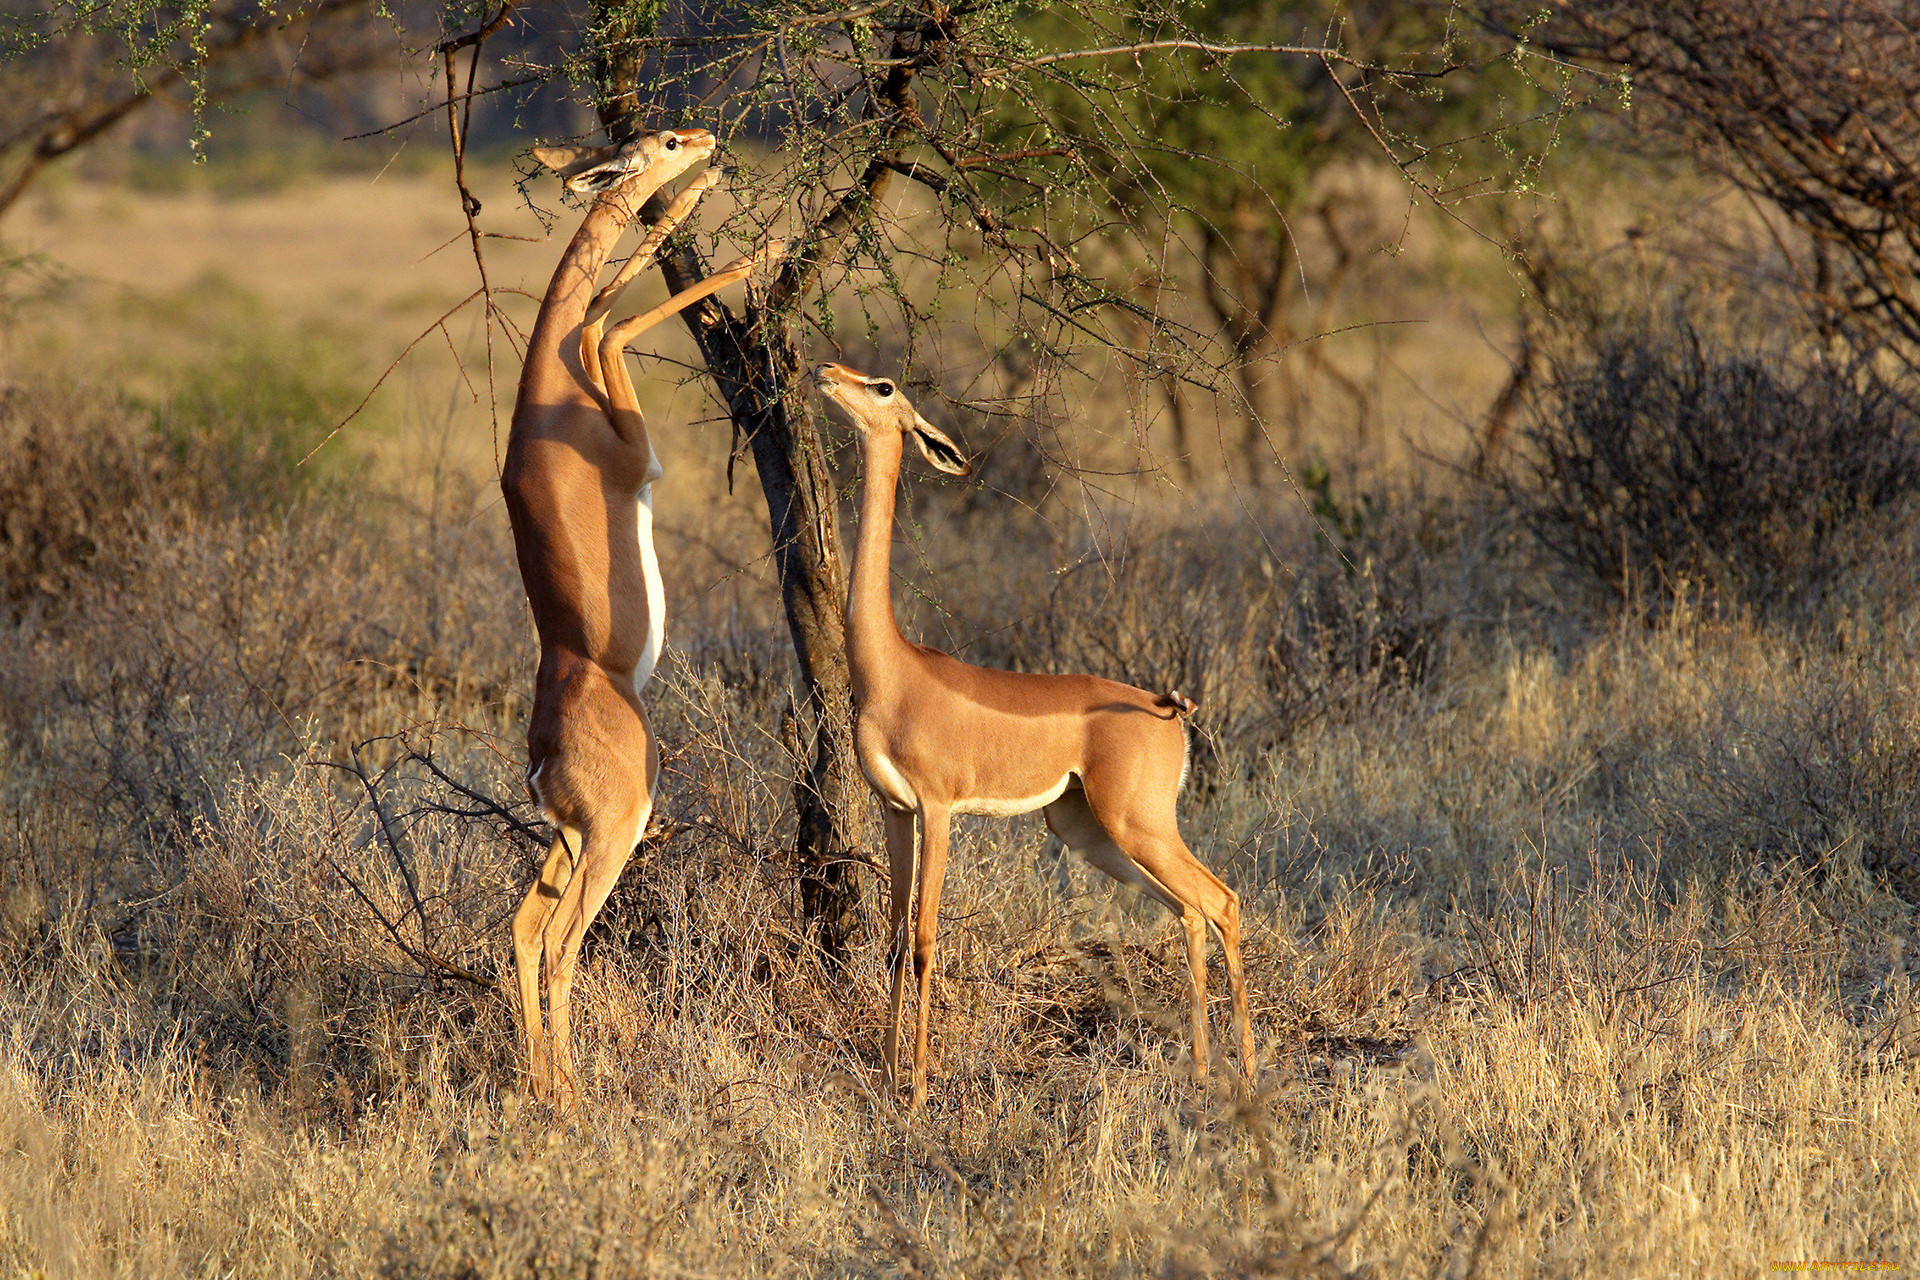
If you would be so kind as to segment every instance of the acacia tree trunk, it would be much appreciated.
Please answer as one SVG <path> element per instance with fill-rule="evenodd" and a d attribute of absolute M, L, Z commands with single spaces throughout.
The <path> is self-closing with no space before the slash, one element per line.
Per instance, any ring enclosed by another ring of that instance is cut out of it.
<path fill-rule="evenodd" d="M 785 330 L 750 308 L 739 318 L 716 312 L 692 317 L 692 327 L 716 385 L 751 452 L 768 510 L 774 561 L 806 701 L 799 714 L 798 747 L 808 766 L 794 784 L 798 825 L 795 850 L 802 913 L 828 962 L 840 966 L 858 921 L 857 887 L 851 876 L 855 817 L 867 794 L 854 766 L 851 682 L 845 647 L 843 611 L 847 588 L 838 535 L 836 489 L 812 415 L 789 394 L 800 371 L 800 355 Z M 686 288 L 682 263 L 667 262 L 670 288 Z"/>
<path fill-rule="evenodd" d="M 808 763 L 793 785 L 798 824 L 794 851 L 802 915 L 825 960 L 840 968 L 859 920 L 857 886 L 853 878 L 854 818 L 867 794 L 856 770 L 852 739 L 852 691 L 844 638 L 845 575 L 838 536 L 836 487 L 811 415 L 802 404 L 797 415 L 789 393 L 800 370 L 800 355 L 785 328 L 753 307 L 736 317 L 711 299 L 682 313 L 737 432 L 748 444 L 768 509 L 773 558 L 804 694 L 798 717 L 798 749 Z M 703 273 L 697 257 L 681 246 L 662 254 L 661 265 L 670 290 L 677 292 L 697 282 Z M 610 137 L 630 135 L 632 115 L 607 121 Z M 665 208 L 658 196 L 641 217 L 651 223 Z"/>

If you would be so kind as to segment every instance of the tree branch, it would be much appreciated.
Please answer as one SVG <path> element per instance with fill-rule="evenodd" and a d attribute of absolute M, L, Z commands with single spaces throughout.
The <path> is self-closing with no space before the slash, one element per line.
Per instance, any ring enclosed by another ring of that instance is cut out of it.
<path fill-rule="evenodd" d="M 86 145 L 141 108 L 173 90 L 188 78 L 185 68 L 175 65 L 150 73 L 134 87 L 117 95 L 96 95 L 53 115 L 50 122 L 41 124 L 26 155 L 0 188 L 0 217 L 15 203 L 49 162 Z M 208 43 L 197 59 L 203 75 L 208 68 L 225 64 L 280 35 L 285 28 L 276 24 L 236 25 L 228 35 Z M 320 0 L 308 14 L 310 28 L 362 10 L 362 0 Z M 372 63 L 370 55 L 362 54 L 315 71 L 310 64 L 294 63 L 294 72 L 305 70 L 309 82 L 361 70 Z M 251 77 L 210 90 L 209 99 L 220 101 L 258 86 L 258 79 Z M 36 131 L 31 127 L 7 141 L 14 142 Z"/>
<path fill-rule="evenodd" d="M 1292 54 L 1345 65 L 1361 70 L 1414 78 L 1435 79 L 1446 77 L 1464 68 L 1467 64 L 1451 64 L 1438 70 L 1426 71 L 1388 67 L 1361 61 L 1335 48 L 1311 45 L 1218 43 L 1194 39 L 1166 39 L 1059 52 L 1010 62 L 1004 67 L 982 71 L 979 78 L 986 80 L 1000 78 L 1009 71 L 1033 69 L 1068 61 L 1113 56 L 1136 56 L 1143 53 L 1161 51 L 1192 51 L 1220 57 L 1254 53 Z"/>

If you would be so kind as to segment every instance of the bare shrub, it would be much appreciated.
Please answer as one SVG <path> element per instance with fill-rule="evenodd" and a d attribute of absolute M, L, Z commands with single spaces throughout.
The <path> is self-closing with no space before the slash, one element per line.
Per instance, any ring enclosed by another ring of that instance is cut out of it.
<path fill-rule="evenodd" d="M 1580 334 L 1549 366 L 1500 483 L 1517 518 L 1549 556 L 1579 584 L 1620 605 L 1695 594 L 1767 611 L 1816 600 L 1846 568 L 1867 557 L 1920 486 L 1920 417 L 1906 383 L 1889 379 L 1866 360 L 1842 360 L 1775 349 L 1734 350 L 1683 319 L 1670 325 Z"/>
<path fill-rule="evenodd" d="M 1782 210 L 1805 235 L 1799 244 L 1778 246 L 1793 257 L 1795 296 L 1823 325 L 1874 332 L 1911 364 L 1920 345 L 1920 221 L 1912 195 L 1917 172 L 1920 19 L 1908 5 L 1875 3 L 1830 5 L 1818 0 L 1717 0 L 1709 4 L 1671 4 L 1658 0 L 1601 0 L 1546 9 L 1504 0 L 1483 0 L 1481 7 L 1496 27 L 1519 32 L 1546 49 L 1617 71 L 1659 134 L 1684 146 L 1701 164 Z"/>
<path fill-rule="evenodd" d="M 450 715 L 485 736 L 516 715 L 524 619 L 497 533 L 455 510 L 415 514 L 319 493 L 280 513 L 235 518 L 203 517 L 190 505 L 144 505 L 127 514 L 127 527 L 87 559 L 67 563 L 72 583 L 59 610 L 21 620 L 0 654 L 0 750 L 28 784 L 9 803 L 30 816 L 28 860 L 47 868 L 42 841 L 59 841 L 58 875 L 44 891 L 52 907 L 68 896 L 100 908 L 173 890 L 193 875 L 198 854 L 245 789 L 317 759 L 345 759 L 351 744 Z M 47 480 L 48 489 L 81 506 L 92 500 L 78 466 Z M 145 914 L 108 924 L 115 938 L 148 927 Z"/>
<path fill-rule="evenodd" d="M 199 519 L 288 509 L 319 479 L 330 484 L 338 468 L 298 468 L 299 440 L 332 412 L 336 403 L 324 376 L 275 372 L 290 357 L 311 354 L 259 338 L 222 364 L 191 372 L 176 395 L 158 410 L 123 401 L 100 390 L 42 380 L 0 390 L 0 616 L 16 622 L 30 614 L 56 615 L 69 604 L 77 586 L 132 554 L 138 542 Z"/>
<path fill-rule="evenodd" d="M 68 794 L 86 803 L 104 830 L 149 847 L 182 839 L 193 820 L 212 816 L 214 802 L 229 780 L 274 770 L 277 760 L 299 748 L 304 724 L 319 717 L 347 729 L 338 717 L 354 704 L 369 710 L 366 686 L 383 684 L 382 667 L 363 663 L 391 655 L 391 642 L 370 624 L 395 586 L 373 564 L 374 545 L 347 520 L 316 509 L 298 514 L 290 530 L 271 522 L 185 523 L 169 536 L 125 540 L 112 565 L 97 565 L 45 657 L 22 670 L 7 705 L 17 735 Z"/>

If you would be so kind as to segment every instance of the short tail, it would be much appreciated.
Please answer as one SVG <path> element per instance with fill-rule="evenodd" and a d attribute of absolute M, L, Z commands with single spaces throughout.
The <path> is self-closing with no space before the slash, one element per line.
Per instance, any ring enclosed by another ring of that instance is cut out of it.
<path fill-rule="evenodd" d="M 1187 717 L 1192 715 L 1198 710 L 1198 704 L 1174 689 L 1156 698 L 1156 705 L 1170 709 L 1179 717 Z"/>

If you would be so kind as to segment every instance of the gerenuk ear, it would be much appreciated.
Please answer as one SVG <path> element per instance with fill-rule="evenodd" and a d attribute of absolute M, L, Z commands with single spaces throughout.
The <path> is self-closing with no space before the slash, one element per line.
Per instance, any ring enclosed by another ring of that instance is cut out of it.
<path fill-rule="evenodd" d="M 611 154 L 613 149 L 605 147 L 596 148 L 574 145 L 534 146 L 532 153 L 534 159 L 542 165 L 565 175 L 569 169 L 582 161 L 597 162 Z"/>
<path fill-rule="evenodd" d="M 944 473 L 963 477 L 971 474 L 973 467 L 960 447 L 949 437 L 916 413 L 911 430 L 920 450 L 930 464 Z"/>
<path fill-rule="evenodd" d="M 580 193 L 604 189 L 615 181 L 646 166 L 644 157 L 623 155 L 623 148 L 616 145 L 589 147 L 573 145 L 555 145 L 534 147 L 532 153 L 536 161 L 557 173 L 568 189 Z M 603 176 L 594 172 L 605 166 L 611 171 Z"/>

